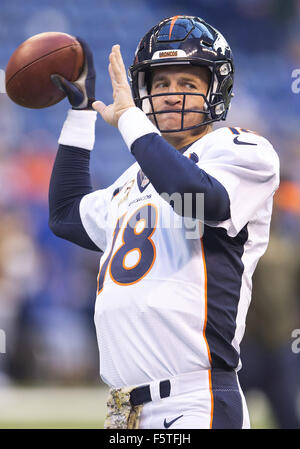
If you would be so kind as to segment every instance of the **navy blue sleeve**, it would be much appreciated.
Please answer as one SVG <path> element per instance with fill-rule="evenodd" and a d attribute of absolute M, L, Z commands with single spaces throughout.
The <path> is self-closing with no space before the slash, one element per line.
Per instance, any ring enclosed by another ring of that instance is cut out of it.
<path fill-rule="evenodd" d="M 183 202 L 184 198 L 184 193 L 190 193 L 192 200 L 192 217 L 197 219 L 197 209 L 196 204 L 197 198 L 196 193 L 204 193 L 204 210 L 205 220 L 214 221 L 223 221 L 230 218 L 230 200 L 227 192 L 223 185 L 216 179 L 197 166 L 194 161 L 186 157 L 177 150 L 156 133 L 152 133 L 141 137 L 133 143 L 131 150 L 141 168 L 155 189 L 159 194 L 166 193 L 170 196 L 177 192 L 180 194 Z M 184 204 L 181 211 L 184 213 Z"/>
<path fill-rule="evenodd" d="M 85 248 L 96 251 L 101 251 L 89 237 L 85 230 L 81 221 L 79 210 L 79 204 L 83 196 L 93 191 L 91 183 L 89 168 L 90 155 L 90 151 L 80 148 L 62 145 L 59 145 L 51 176 L 49 191 L 49 227 L 55 235 Z"/>

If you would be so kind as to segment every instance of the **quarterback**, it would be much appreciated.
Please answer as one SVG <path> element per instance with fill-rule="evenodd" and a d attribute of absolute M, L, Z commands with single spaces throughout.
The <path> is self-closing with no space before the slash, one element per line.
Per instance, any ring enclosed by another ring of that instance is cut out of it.
<path fill-rule="evenodd" d="M 119 45 L 113 45 L 109 60 L 109 73 L 113 90 L 113 103 L 109 105 L 95 99 L 95 73 L 92 54 L 87 44 L 81 40 L 85 53 L 85 68 L 79 79 L 72 83 L 58 75 L 52 75 L 53 82 L 66 93 L 72 106 L 61 131 L 49 192 L 50 227 L 55 234 L 83 247 L 101 252 L 94 317 L 100 354 L 100 376 L 110 388 L 105 428 L 169 428 L 173 429 L 210 428 L 250 428 L 246 402 L 238 380 L 238 371 L 241 367 L 240 346 L 251 296 L 251 279 L 258 261 L 267 248 L 274 193 L 279 186 L 279 159 L 269 140 L 251 131 L 238 127 L 213 129 L 213 123 L 226 119 L 233 93 L 234 66 L 231 49 L 222 34 L 199 17 L 175 16 L 163 20 L 149 31 L 139 42 L 129 74 L 129 84 Z M 93 191 L 89 171 L 90 152 L 94 146 L 97 111 L 108 125 L 116 126 L 136 161 L 109 188 Z"/>

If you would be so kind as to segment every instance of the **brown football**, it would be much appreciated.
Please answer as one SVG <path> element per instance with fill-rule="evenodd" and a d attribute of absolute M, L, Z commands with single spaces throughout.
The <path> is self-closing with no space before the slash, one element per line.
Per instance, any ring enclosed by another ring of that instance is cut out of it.
<path fill-rule="evenodd" d="M 79 76 L 83 68 L 84 62 L 84 54 L 81 46 L 75 37 L 65 33 L 57 32 L 46 32 L 35 35 L 23 42 L 14 52 L 8 62 L 5 75 L 6 91 L 9 97 L 16 103 L 24 107 L 36 109 L 49 107 L 61 101 L 66 95 L 54 85 L 50 78 L 50 74 L 59 74 L 71 81 L 75 81 Z"/>

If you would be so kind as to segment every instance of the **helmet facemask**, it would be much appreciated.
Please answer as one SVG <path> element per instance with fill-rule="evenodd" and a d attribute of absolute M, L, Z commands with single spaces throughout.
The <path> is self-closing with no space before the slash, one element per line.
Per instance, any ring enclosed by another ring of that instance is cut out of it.
<path fill-rule="evenodd" d="M 136 75 L 137 77 L 138 90 L 137 94 L 134 98 L 135 103 L 141 108 L 161 132 L 166 133 L 180 132 L 198 128 L 209 124 L 215 121 L 219 116 L 224 114 L 225 108 L 222 93 L 217 91 L 219 82 L 216 73 L 216 65 L 202 65 L 210 70 L 210 80 L 206 94 L 190 92 L 176 92 L 151 94 L 152 70 L 156 64 L 150 64 L 147 68 L 143 66 L 143 70 L 138 70 Z M 168 109 L 160 111 L 155 111 L 153 103 L 153 98 L 164 96 L 182 96 L 182 105 L 181 109 Z M 158 123 L 157 117 L 161 114 L 167 114 L 170 113 L 176 113 L 181 114 L 181 123 L 180 128 L 172 129 L 161 129 Z M 202 97 L 204 102 L 203 109 L 185 109 L 187 96 Z M 185 117 L 187 113 L 199 114 L 199 122 L 192 126 L 184 126 Z M 182 64 L 188 65 L 191 63 L 183 62 Z M 178 64 L 177 59 L 172 65 Z M 171 64 L 163 64 L 167 66 Z M 196 66 L 196 64 L 191 65 Z"/>

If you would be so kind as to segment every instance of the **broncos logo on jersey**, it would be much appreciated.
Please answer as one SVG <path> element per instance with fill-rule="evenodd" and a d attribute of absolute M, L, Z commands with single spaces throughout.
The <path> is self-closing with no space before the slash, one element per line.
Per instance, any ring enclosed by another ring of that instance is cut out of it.
<path fill-rule="evenodd" d="M 119 205 L 128 198 L 130 192 L 134 184 L 135 180 L 133 179 L 129 181 L 122 186 L 115 189 L 112 196 L 111 201 L 118 195 L 122 192 L 122 197 L 118 203 Z"/>

